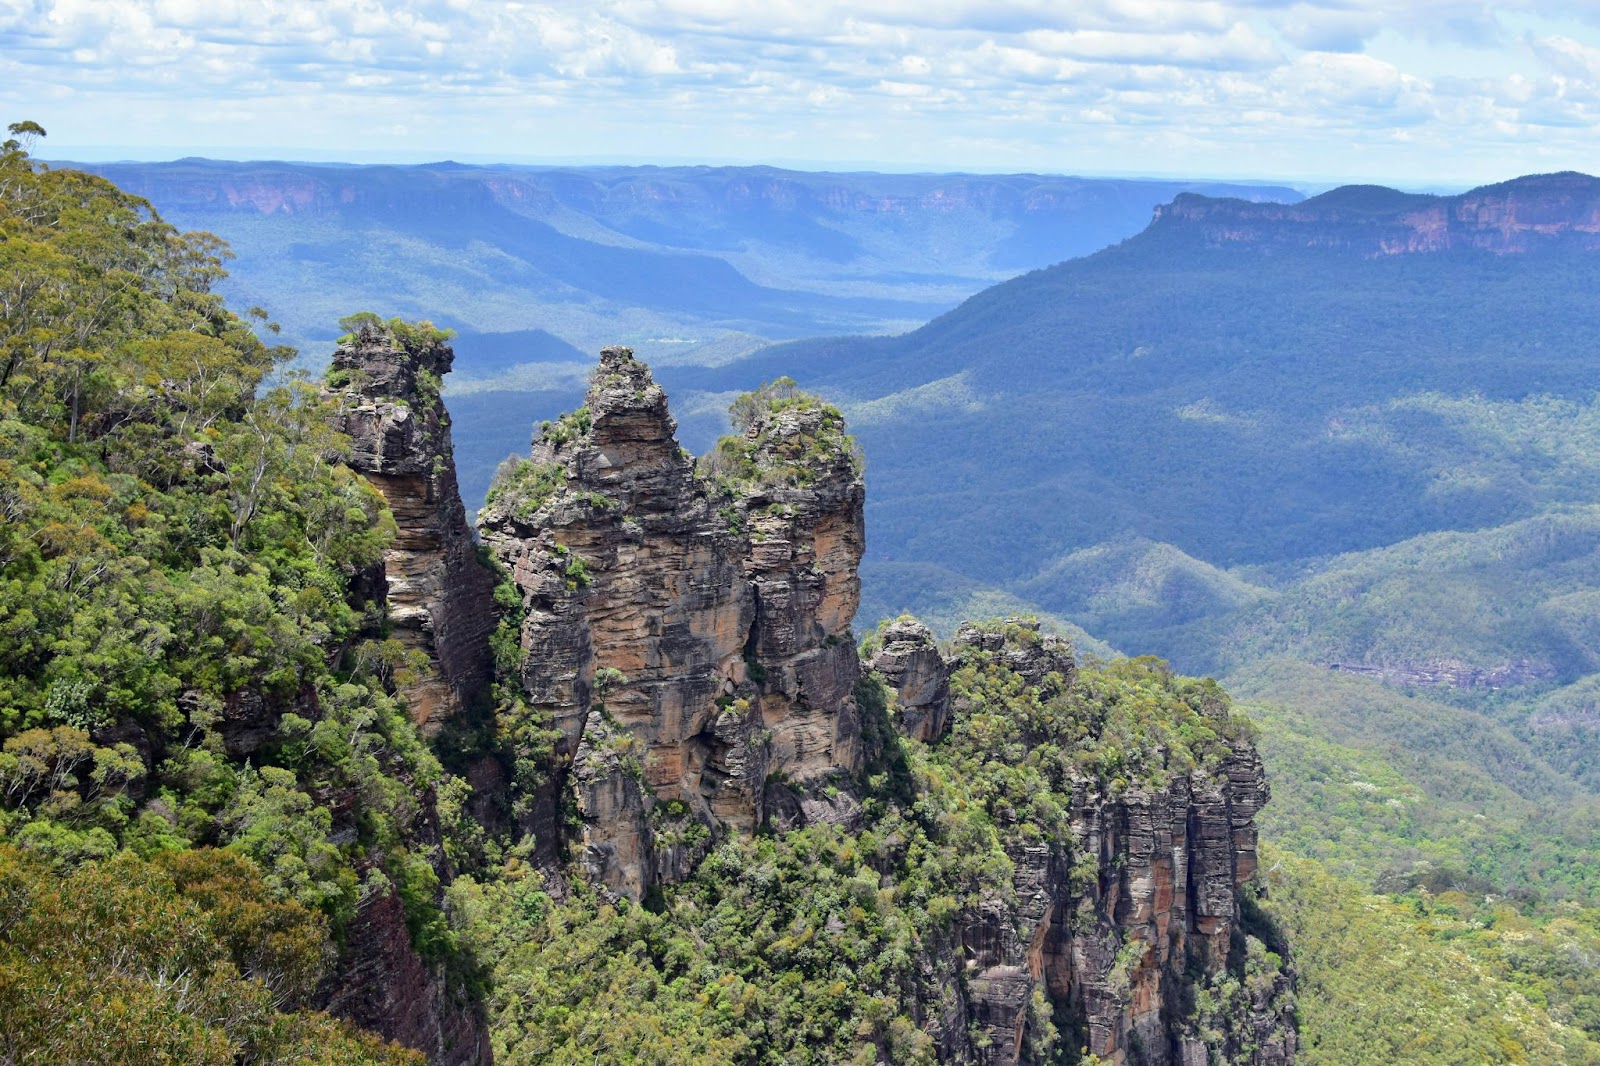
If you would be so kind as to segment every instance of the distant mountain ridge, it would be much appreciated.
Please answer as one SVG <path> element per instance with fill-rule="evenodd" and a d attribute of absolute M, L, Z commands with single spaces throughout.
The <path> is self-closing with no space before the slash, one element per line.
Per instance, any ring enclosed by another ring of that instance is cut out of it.
<path fill-rule="evenodd" d="M 1295 204 L 1256 203 L 1185 193 L 1156 211 L 1152 229 L 1165 235 L 1195 237 L 1209 246 L 1252 245 L 1267 248 L 1290 246 L 1335 248 L 1374 257 L 1473 250 L 1508 256 L 1558 250 L 1600 251 L 1600 180 L 1577 171 L 1522 177 L 1451 196 L 1411 194 L 1380 186 L 1345 186 Z"/>
<path fill-rule="evenodd" d="M 188 159 L 167 163 L 103 163 L 85 167 L 148 199 L 179 228 L 210 230 L 229 240 L 238 256 L 228 283 L 230 299 L 272 309 L 290 341 L 319 357 L 332 340 L 327 323 L 370 304 L 437 320 L 466 334 L 544 330 L 590 354 L 604 344 L 626 342 L 654 360 L 676 361 L 687 349 L 741 333 L 774 340 L 846 332 L 884 333 L 912 328 L 998 280 L 1101 248 L 1145 227 L 1153 207 L 1188 189 L 1244 198 L 1300 199 L 1298 191 L 1280 186 L 1025 175 L 816 173 L 761 167 L 543 167 L 500 165 L 367 166 Z M 470 345 L 460 345 L 462 377 L 478 375 Z"/>

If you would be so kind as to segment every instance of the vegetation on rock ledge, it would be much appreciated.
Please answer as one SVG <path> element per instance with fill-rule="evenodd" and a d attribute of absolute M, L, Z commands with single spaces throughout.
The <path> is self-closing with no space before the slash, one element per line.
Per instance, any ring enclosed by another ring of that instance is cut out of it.
<path fill-rule="evenodd" d="M 724 436 L 697 462 L 700 473 L 715 483 L 723 496 L 734 496 L 764 489 L 807 486 L 815 481 L 819 472 L 843 463 L 858 476 L 865 465 L 859 446 L 845 431 L 844 417 L 838 408 L 803 390 L 789 377 L 781 377 L 735 399 L 728 409 L 736 434 Z"/>

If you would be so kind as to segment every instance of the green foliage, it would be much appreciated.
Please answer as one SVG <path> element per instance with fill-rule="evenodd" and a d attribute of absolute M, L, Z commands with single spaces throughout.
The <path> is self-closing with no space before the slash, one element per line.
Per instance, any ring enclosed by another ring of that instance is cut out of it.
<path fill-rule="evenodd" d="M 415 382 L 418 398 L 425 407 L 437 407 L 441 402 L 442 380 L 437 374 L 425 369 L 419 369 L 416 375 Z"/>
<path fill-rule="evenodd" d="M 455 336 L 455 330 L 436 327 L 426 319 L 413 322 L 396 317 L 388 320 L 387 327 L 398 342 L 409 351 L 416 352 L 428 347 L 444 343 Z"/>
<path fill-rule="evenodd" d="M 337 323 L 343 335 L 338 339 L 340 344 L 353 343 L 362 329 L 374 330 L 384 334 L 388 339 L 414 355 L 449 340 L 455 336 L 454 330 L 435 327 L 432 322 L 425 319 L 413 322 L 398 316 L 385 320 L 374 312 L 362 311 L 340 318 Z"/>
<path fill-rule="evenodd" d="M 1339 675 L 1292 663 L 1274 663 L 1235 678 L 1232 687 L 1262 726 L 1262 751 L 1274 784 L 1274 801 L 1261 815 L 1265 832 L 1296 852 L 1326 861 L 1339 873 L 1388 892 L 1423 883 L 1435 892 L 1455 888 L 1510 897 L 1543 913 L 1565 900 L 1592 908 L 1600 890 L 1600 868 L 1593 851 L 1600 825 L 1600 803 L 1578 783 L 1543 764 L 1527 737 L 1474 710 L 1396 693 L 1369 679 Z"/>
<path fill-rule="evenodd" d="M 727 997 L 719 988 L 698 986 L 680 975 L 664 981 L 656 960 L 665 957 L 663 921 L 639 908 L 602 906 L 590 898 L 560 906 L 541 890 L 538 876 L 515 864 L 498 880 L 481 884 L 468 877 L 457 878 L 449 890 L 450 911 L 479 958 L 494 960 L 493 1031 L 495 1062 L 508 1064 L 613 1062 L 679 1064 L 740 1061 L 748 1045 L 718 1016 Z"/>
<path fill-rule="evenodd" d="M 566 469 L 561 463 L 538 463 L 531 459 L 509 455 L 499 466 L 486 497 L 486 506 L 495 508 L 524 522 L 531 522 L 540 508 L 559 493 L 566 485 Z"/>
<path fill-rule="evenodd" d="M 722 437 L 697 463 L 700 474 L 713 482 L 721 495 L 731 498 L 770 488 L 811 485 L 822 473 L 843 468 L 859 475 L 865 463 L 855 439 L 845 432 L 844 417 L 838 408 L 803 390 L 791 379 L 783 376 L 735 399 L 728 412 L 736 434 Z M 729 518 L 730 529 L 736 524 L 736 516 Z"/>
<path fill-rule="evenodd" d="M 755 389 L 738 396 L 729 407 L 729 418 L 736 432 L 743 434 L 759 430 L 771 416 L 791 408 L 810 405 L 817 402 L 817 398 L 800 390 L 797 383 L 790 377 L 782 376 Z"/>
<path fill-rule="evenodd" d="M 60 890 L 26 889 L 59 911 L 34 913 L 27 940 L 0 936 L 0 970 L 26 977 L 3 1010 L 16 1061 L 408 1061 L 322 1017 L 278 1015 L 277 1003 L 307 1001 L 344 926 L 387 868 L 421 950 L 448 953 L 431 853 L 405 844 L 441 771 L 392 693 L 412 667 L 398 644 L 380 639 L 382 606 L 362 599 L 366 579 L 394 536 L 395 524 L 378 492 L 341 462 L 349 443 L 330 429 L 332 411 L 315 386 L 280 369 L 293 352 L 268 348 L 211 293 L 227 249 L 208 234 L 177 234 L 142 202 L 87 174 L 38 168 L 14 144 L 0 156 L 0 706 L 0 865 L 27 881 L 47 864 Z M 402 335 L 432 343 L 420 326 Z"/>
<path fill-rule="evenodd" d="M 370 329 L 381 330 L 384 325 L 382 317 L 371 311 L 361 311 L 342 317 L 338 321 L 338 326 L 342 333 L 340 340 L 341 344 L 351 343 L 356 339 L 356 335 L 363 329 Z"/>
<path fill-rule="evenodd" d="M 1150 657 L 1086 665 L 1071 682 L 1058 670 L 1046 674 L 1039 685 L 1029 685 L 999 655 L 968 649 L 952 678 L 952 694 L 975 709 L 956 724 L 953 742 L 960 754 L 956 767 L 978 779 L 993 782 L 1000 790 L 984 800 L 1001 824 L 1019 823 L 1046 840 L 1066 834 L 1065 811 L 1051 805 L 1051 793 L 1069 792 L 1074 773 L 1098 782 L 1113 795 L 1134 787 L 1158 790 L 1174 776 L 1200 769 L 1215 770 L 1231 749 L 1230 741 L 1249 738 L 1249 725 L 1229 712 L 1228 697 L 1214 681 L 1178 677 L 1163 663 Z M 1015 630 L 1015 639 L 1039 639 L 1036 631 Z"/>
<path fill-rule="evenodd" d="M 848 1062 L 883 1053 L 896 1062 L 933 1062 L 931 1042 L 908 1018 L 922 942 L 947 928 L 955 906 L 949 894 L 937 891 L 940 862 L 955 859 L 945 847 L 931 847 L 914 826 L 895 820 L 858 839 L 832 827 L 726 843 L 713 853 L 688 885 L 666 891 L 663 915 L 625 904 L 606 905 L 583 891 L 559 904 L 514 865 L 493 882 L 458 879 L 450 889 L 450 907 L 463 937 L 479 958 L 493 959 L 496 1062 L 589 1062 L 596 1056 L 622 1062 Z M 873 867 L 895 871 L 887 879 Z"/>
<path fill-rule="evenodd" d="M 1600 1063 L 1600 1046 L 1571 1022 L 1590 1017 L 1591 992 L 1566 995 L 1570 1007 L 1559 1006 L 1548 993 L 1572 974 L 1588 985 L 1587 967 L 1560 958 L 1561 951 L 1581 950 L 1593 933 L 1572 924 L 1545 934 L 1518 931 L 1514 912 L 1489 904 L 1481 920 L 1463 897 L 1403 903 L 1370 896 L 1312 862 L 1269 851 L 1264 854 L 1269 889 L 1268 910 L 1283 923 L 1295 948 L 1299 980 L 1298 999 L 1301 1022 L 1301 1061 L 1317 1066 L 1399 1061 L 1423 1066 L 1465 1063 Z M 1466 940 L 1480 939 L 1500 952 L 1541 957 L 1547 976 L 1506 980 L 1504 967 L 1475 957 Z M 1536 940 L 1548 934 L 1549 948 Z M 1504 920 L 1513 928 L 1495 929 Z"/>
<path fill-rule="evenodd" d="M 588 586 L 591 580 L 591 575 L 586 562 L 582 557 L 575 553 L 571 553 L 564 571 L 568 588 L 572 590 L 582 589 Z"/>
<path fill-rule="evenodd" d="M 303 1011 L 330 956 L 326 922 L 317 911 L 276 899 L 251 863 L 222 851 L 167 852 L 151 863 L 127 854 L 81 866 L 65 876 L 25 851 L 0 843 L 0 1008 L 0 1053 L 11 1063 L 202 1063 L 230 1066 L 236 1062 L 420 1064 L 423 1058 L 321 1015 Z"/>
<path fill-rule="evenodd" d="M 592 417 L 586 406 L 563 414 L 553 422 L 547 420 L 541 423 L 539 440 L 556 449 L 587 434 L 592 426 Z"/>
<path fill-rule="evenodd" d="M 619 670 L 610 666 L 597 669 L 594 674 L 592 685 L 595 698 L 601 700 L 615 687 L 628 684 L 628 678 Z"/>

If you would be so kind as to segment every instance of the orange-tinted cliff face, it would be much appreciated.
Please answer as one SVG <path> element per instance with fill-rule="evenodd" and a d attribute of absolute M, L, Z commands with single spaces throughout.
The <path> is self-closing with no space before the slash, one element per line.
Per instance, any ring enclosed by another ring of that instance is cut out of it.
<path fill-rule="evenodd" d="M 1501 255 L 1600 250 L 1600 179 L 1573 172 L 1525 177 L 1448 197 L 1404 193 L 1377 186 L 1344 186 L 1298 204 L 1263 204 L 1185 194 L 1156 211 L 1155 224 L 1174 236 L 1190 236 L 1209 246 L 1238 245 L 1323 248 L 1349 251 L 1368 257 L 1473 250 Z"/>

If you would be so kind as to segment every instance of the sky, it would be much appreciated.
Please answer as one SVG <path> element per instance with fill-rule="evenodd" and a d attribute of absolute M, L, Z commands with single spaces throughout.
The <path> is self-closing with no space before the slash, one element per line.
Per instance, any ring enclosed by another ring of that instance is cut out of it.
<path fill-rule="evenodd" d="M 1381 180 L 1414 187 L 1455 187 L 1555 169 L 1600 170 L 1600 0 L 740 0 L 614 0 L 561 4 L 459 0 L 0 0 L 0 116 L 38 121 L 50 132 L 37 154 L 59 159 L 279 158 L 356 161 L 760 163 L 807 168 L 1160 175 L 1319 182 Z"/>

